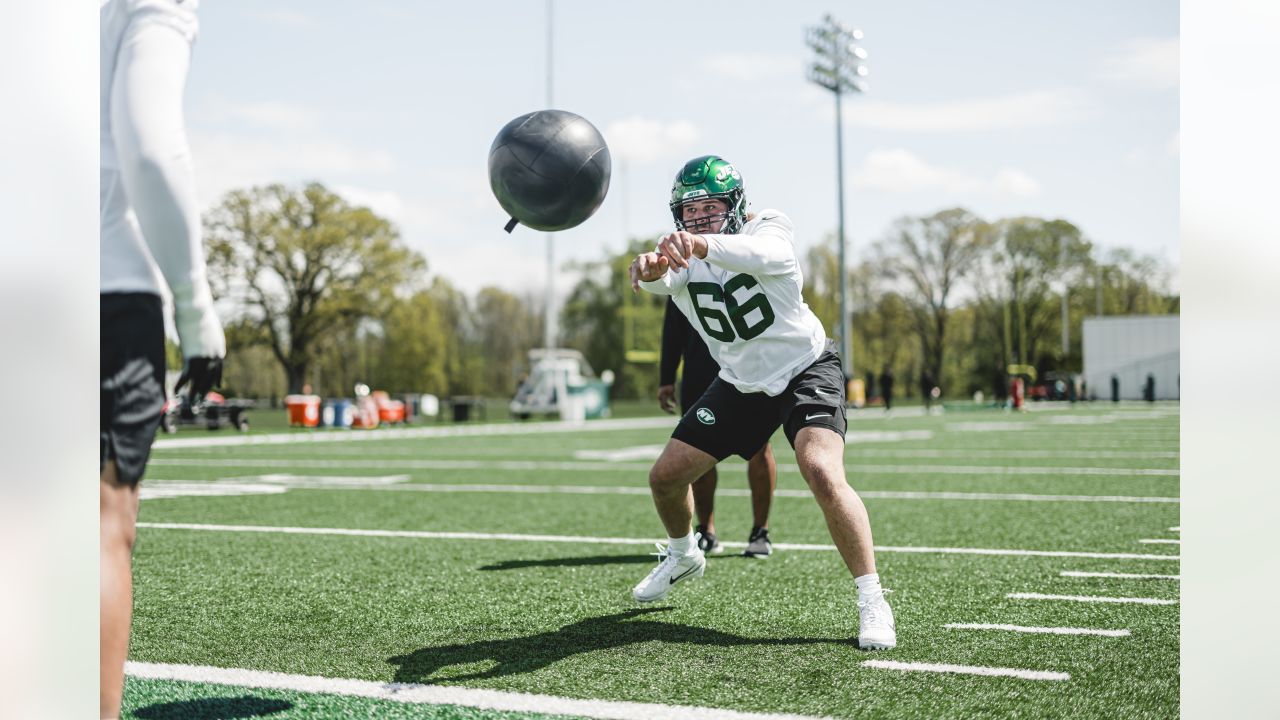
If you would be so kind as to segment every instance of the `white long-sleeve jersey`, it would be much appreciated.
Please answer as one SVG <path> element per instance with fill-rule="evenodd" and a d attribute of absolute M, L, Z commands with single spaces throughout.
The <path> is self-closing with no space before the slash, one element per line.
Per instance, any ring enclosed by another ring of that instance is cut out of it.
<path fill-rule="evenodd" d="M 676 272 L 674 268 L 656 281 L 640 283 L 641 287 L 658 295 L 669 295 L 706 342 L 710 352 L 721 367 L 719 376 L 743 392 L 762 392 L 774 397 L 782 392 L 791 380 L 821 356 L 827 338 L 821 322 L 802 299 L 803 277 L 793 243 L 793 226 L 788 216 L 776 210 L 764 209 L 737 234 L 705 234 L 708 247 L 706 259 L 689 258 L 690 267 Z"/>
<path fill-rule="evenodd" d="M 182 98 L 197 27 L 196 0 L 100 0 L 101 31 L 100 292 L 148 292 L 164 296 L 166 287 L 172 295 L 175 323 L 184 357 L 225 355 L 223 331 L 215 313 L 204 262 L 194 173 L 183 121 Z"/>

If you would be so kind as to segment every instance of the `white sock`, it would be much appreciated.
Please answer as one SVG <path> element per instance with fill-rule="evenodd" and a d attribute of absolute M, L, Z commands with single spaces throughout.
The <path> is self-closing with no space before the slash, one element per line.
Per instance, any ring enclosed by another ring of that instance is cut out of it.
<path fill-rule="evenodd" d="M 882 590 L 879 577 L 877 573 L 872 573 L 855 578 L 855 583 L 858 593 L 858 602 L 866 602 L 871 600 L 882 594 Z"/>
<path fill-rule="evenodd" d="M 680 555 L 687 554 L 694 545 L 694 534 L 691 532 L 683 538 L 668 538 L 668 550 L 671 554 Z"/>

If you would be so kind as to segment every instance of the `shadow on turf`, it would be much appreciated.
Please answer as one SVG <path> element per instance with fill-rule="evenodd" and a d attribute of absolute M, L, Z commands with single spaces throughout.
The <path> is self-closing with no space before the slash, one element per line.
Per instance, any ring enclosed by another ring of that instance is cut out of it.
<path fill-rule="evenodd" d="M 134 717 L 144 720 L 232 720 L 265 716 L 294 708 L 293 703 L 280 699 L 260 698 L 249 696 L 243 696 L 238 698 L 224 697 L 162 703 L 148 706 L 133 712 Z"/>
<path fill-rule="evenodd" d="M 723 647 L 754 645 L 857 644 L 852 638 L 835 639 L 819 638 L 748 638 L 710 629 L 646 620 L 631 621 L 635 617 L 673 610 L 669 607 L 638 608 L 619 613 L 582 620 L 553 631 L 518 638 L 422 648 L 410 654 L 389 658 L 388 663 L 399 666 L 394 680 L 401 683 L 452 682 L 493 678 L 536 671 L 573 655 L 652 641 Z M 443 668 L 489 662 L 495 666 L 481 672 L 435 677 Z"/>
<path fill-rule="evenodd" d="M 483 566 L 477 569 L 483 571 L 496 571 L 520 569 L 532 567 L 564 567 L 621 564 L 657 564 L 655 554 L 651 553 L 644 555 L 608 555 L 530 560 L 509 560 Z M 728 558 L 746 558 L 740 554 L 726 554 L 707 555 L 708 560 Z"/>
<path fill-rule="evenodd" d="M 483 571 L 509 570 L 533 567 L 562 567 L 619 564 L 655 564 L 655 557 L 652 553 L 645 555 L 610 555 L 532 560 L 510 560 L 479 567 Z"/>

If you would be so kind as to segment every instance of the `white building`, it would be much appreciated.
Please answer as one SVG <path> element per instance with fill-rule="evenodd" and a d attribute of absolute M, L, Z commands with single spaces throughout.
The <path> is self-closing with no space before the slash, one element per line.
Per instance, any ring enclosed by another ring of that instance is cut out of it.
<path fill-rule="evenodd" d="M 1180 400 L 1180 376 L 1179 315 L 1159 316 L 1122 316 L 1085 318 L 1083 330 L 1083 370 L 1088 396 L 1100 400 L 1110 400 L 1112 396 L 1112 377 L 1118 379 L 1120 400 L 1141 400 L 1149 376 L 1155 379 L 1155 400 Z"/>

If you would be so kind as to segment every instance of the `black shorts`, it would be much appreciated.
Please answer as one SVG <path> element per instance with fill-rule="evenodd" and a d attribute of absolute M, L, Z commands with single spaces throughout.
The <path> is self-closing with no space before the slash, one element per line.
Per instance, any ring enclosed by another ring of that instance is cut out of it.
<path fill-rule="evenodd" d="M 109 460 L 114 461 L 120 482 L 133 485 L 141 479 L 162 414 L 165 401 L 164 379 L 165 367 L 164 324 L 160 296 L 149 293 L 105 293 L 100 295 L 100 472 Z"/>
<path fill-rule="evenodd" d="M 794 449 L 796 435 L 802 427 L 824 427 L 844 437 L 846 430 L 845 402 L 846 394 L 841 361 L 829 340 L 826 349 L 814 363 L 797 375 L 779 395 L 771 397 L 762 392 L 745 394 L 718 376 L 690 410 L 685 413 L 671 436 L 714 456 L 718 462 L 734 454 L 748 460 L 766 444 L 780 425 L 784 428 L 788 441 Z"/>

